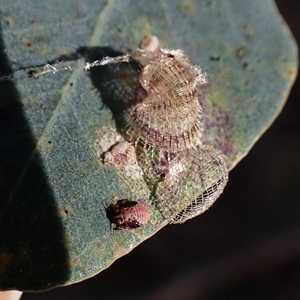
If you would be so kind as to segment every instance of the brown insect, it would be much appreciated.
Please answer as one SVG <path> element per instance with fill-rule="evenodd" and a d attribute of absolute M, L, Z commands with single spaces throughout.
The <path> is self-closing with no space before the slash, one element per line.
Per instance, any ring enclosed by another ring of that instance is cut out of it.
<path fill-rule="evenodd" d="M 127 199 L 121 199 L 123 200 L 118 200 L 116 204 L 111 204 L 107 209 L 107 216 L 111 222 L 115 224 L 114 230 L 131 229 L 137 228 L 142 226 L 146 224 L 149 219 L 151 214 L 144 204 L 144 201 L 141 199 L 136 201 L 132 201 Z"/>

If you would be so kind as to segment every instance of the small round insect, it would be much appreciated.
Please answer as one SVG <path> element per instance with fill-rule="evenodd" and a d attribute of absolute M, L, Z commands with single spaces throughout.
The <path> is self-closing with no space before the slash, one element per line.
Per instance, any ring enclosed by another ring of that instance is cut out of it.
<path fill-rule="evenodd" d="M 151 214 L 144 204 L 145 200 L 141 199 L 134 201 L 126 199 L 121 199 L 123 200 L 118 200 L 116 204 L 111 204 L 107 209 L 107 215 L 110 221 L 115 224 L 114 230 L 131 229 L 142 227 L 144 225 L 148 222 Z"/>

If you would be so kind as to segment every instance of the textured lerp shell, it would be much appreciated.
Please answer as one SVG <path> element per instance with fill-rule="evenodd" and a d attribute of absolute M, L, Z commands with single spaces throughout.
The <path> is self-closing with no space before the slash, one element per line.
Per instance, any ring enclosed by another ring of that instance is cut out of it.
<path fill-rule="evenodd" d="M 164 148 L 168 152 L 177 152 L 193 145 L 198 144 L 201 136 L 201 118 L 202 110 L 198 98 L 201 93 L 200 86 L 206 84 L 205 74 L 201 73 L 201 68 L 191 65 L 188 59 L 184 56 L 182 51 L 178 50 L 169 51 L 163 50 L 156 52 L 138 50 L 131 56 L 143 65 L 143 67 L 140 77 L 140 83 L 147 92 L 148 95 L 144 101 L 137 104 L 129 110 L 128 122 L 129 124 L 129 134 L 134 141 L 138 141 L 147 146 Z"/>
<path fill-rule="evenodd" d="M 225 162 L 220 156 L 208 149 L 204 148 L 197 148 L 193 149 L 188 149 L 178 154 L 170 163 L 162 181 L 158 183 L 155 193 L 155 202 L 157 207 L 165 218 L 172 223 L 182 223 L 202 213 L 210 207 L 224 190 L 228 180 L 228 173 Z M 164 165 L 164 173 L 167 168 Z M 196 199 L 191 201 L 190 199 Z"/>

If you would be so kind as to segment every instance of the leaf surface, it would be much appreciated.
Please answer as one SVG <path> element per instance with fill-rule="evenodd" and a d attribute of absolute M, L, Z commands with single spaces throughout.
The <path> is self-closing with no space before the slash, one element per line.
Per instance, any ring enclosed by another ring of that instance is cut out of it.
<path fill-rule="evenodd" d="M 150 222 L 140 229 L 112 231 L 105 208 L 116 199 L 149 198 L 150 192 L 144 181 L 140 178 L 130 183 L 119 174 L 114 167 L 101 164 L 97 152 L 98 141 L 109 132 L 116 132 L 116 124 L 111 110 L 103 104 L 105 99 L 118 89 L 121 83 L 116 84 L 110 76 L 118 71 L 116 66 L 100 74 L 102 92 L 91 76 L 79 69 L 72 72 L 49 74 L 36 80 L 24 80 L 16 82 L 1 82 L 0 123 L 0 155 L 1 159 L 0 178 L 1 197 L 0 208 L 0 289 L 43 290 L 84 280 L 100 272 L 167 224 L 154 207 Z M 84 64 L 84 58 L 78 58 L 82 53 L 84 57 L 91 51 L 97 54 L 119 51 L 124 53 L 136 48 L 145 35 L 157 35 L 165 48 L 182 49 L 194 64 L 200 65 L 210 78 L 206 99 L 202 102 L 204 113 L 204 143 L 224 155 L 228 168 L 232 169 L 246 154 L 279 113 L 286 100 L 297 71 L 297 49 L 289 31 L 271 0 L 224 1 L 180 0 L 142 1 L 121 1 L 83 0 L 79 2 L 68 0 L 62 2 L 57 0 L 34 2 L 27 0 L 14 0 L 13 4 L 7 1 L 1 2 L 1 77 L 14 71 L 14 76 L 21 76 L 33 68 L 64 58 L 67 65 L 80 66 Z M 121 77 L 134 77 L 134 70 L 124 70 L 120 66 Z M 107 83 L 110 94 L 103 93 L 103 83 Z"/>

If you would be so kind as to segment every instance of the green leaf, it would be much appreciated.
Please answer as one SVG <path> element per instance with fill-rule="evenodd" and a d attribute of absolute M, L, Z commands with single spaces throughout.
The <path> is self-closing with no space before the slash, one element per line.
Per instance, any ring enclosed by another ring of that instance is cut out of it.
<path fill-rule="evenodd" d="M 117 199 L 149 198 L 150 190 L 142 179 L 128 183 L 112 165 L 102 165 L 96 151 L 105 133 L 116 132 L 116 124 L 111 110 L 103 104 L 105 99 L 115 96 L 124 83 L 137 79 L 133 69 L 117 71 L 115 66 L 99 74 L 100 83 L 80 69 L 71 72 L 48 74 L 36 80 L 25 80 L 14 82 L 1 82 L 0 117 L 0 193 L 0 289 L 43 290 L 57 286 L 70 284 L 89 278 L 107 267 L 167 224 L 157 210 L 153 206 L 151 219 L 144 227 L 134 230 L 113 231 L 104 209 Z M 84 58 L 77 59 L 85 50 L 104 55 L 115 51 L 127 52 L 138 47 L 140 40 L 146 35 L 152 34 L 158 36 L 165 48 L 182 49 L 194 64 L 200 65 L 209 76 L 209 85 L 206 98 L 203 103 L 204 115 L 204 144 L 223 154 L 229 169 L 233 168 L 246 154 L 279 113 L 286 100 L 297 71 L 297 49 L 289 31 L 271 0 L 191 1 L 118 1 L 84 0 L 79 2 L 54 0 L 36 2 L 21 0 L 1 2 L 1 18 L 2 38 L 0 42 L 1 76 L 8 75 L 13 72 L 16 77 L 26 74 L 31 68 L 64 58 L 67 65 L 80 66 L 84 64 Z M 107 95 L 103 83 L 108 84 Z"/>

